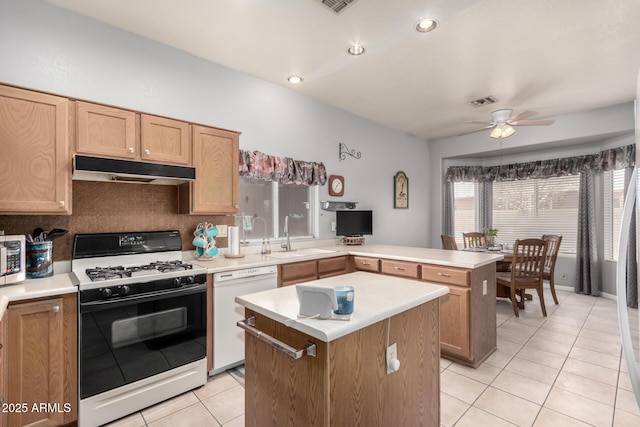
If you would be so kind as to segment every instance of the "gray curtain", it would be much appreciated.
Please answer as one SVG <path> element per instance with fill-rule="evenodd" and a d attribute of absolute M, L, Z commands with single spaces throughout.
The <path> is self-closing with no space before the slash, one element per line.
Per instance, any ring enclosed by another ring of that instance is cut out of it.
<path fill-rule="evenodd" d="M 443 203 L 443 227 L 442 234 L 453 236 L 455 231 L 454 206 L 454 186 L 453 182 L 445 182 L 444 186 Z"/>
<path fill-rule="evenodd" d="M 481 231 L 487 228 L 493 228 L 492 225 L 493 220 L 492 218 L 493 208 L 492 204 L 493 200 L 493 182 L 481 182 L 478 184 L 479 206 L 479 223 Z"/>
<path fill-rule="evenodd" d="M 632 215 L 629 233 L 630 235 L 627 250 L 628 248 L 627 261 L 627 306 L 633 308 L 638 308 L 638 285 L 636 253 L 636 216 Z M 633 170 L 633 168 L 625 167 L 624 186 L 625 197 Z M 634 213 L 635 211 L 635 203 L 634 205 Z"/>
<path fill-rule="evenodd" d="M 594 186 L 594 171 L 587 170 L 580 173 L 578 226 L 576 264 L 576 282 L 574 286 L 575 292 L 599 296 L 601 291 L 600 286 L 600 276 L 596 240 L 595 209 Z"/>

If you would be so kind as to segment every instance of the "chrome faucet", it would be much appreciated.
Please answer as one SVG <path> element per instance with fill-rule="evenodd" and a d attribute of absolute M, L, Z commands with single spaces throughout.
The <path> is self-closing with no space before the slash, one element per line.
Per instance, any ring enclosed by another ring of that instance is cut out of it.
<path fill-rule="evenodd" d="M 289 229 L 289 225 L 288 223 L 289 217 L 287 214 L 284 219 L 284 224 L 283 231 L 286 236 L 286 241 L 283 240 L 281 243 L 281 248 L 286 249 L 284 250 L 288 252 L 291 251 L 291 247 Z"/>

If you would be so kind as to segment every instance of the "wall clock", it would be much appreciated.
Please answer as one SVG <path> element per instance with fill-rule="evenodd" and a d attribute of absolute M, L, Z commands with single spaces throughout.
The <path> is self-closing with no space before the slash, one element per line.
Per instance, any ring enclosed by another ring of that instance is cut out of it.
<path fill-rule="evenodd" d="M 331 175 L 329 178 L 329 194 L 332 196 L 336 196 L 340 197 L 344 195 L 344 177 L 337 175 Z"/>
<path fill-rule="evenodd" d="M 400 171 L 394 176 L 394 208 L 401 209 L 408 209 L 408 179 L 405 173 Z"/>

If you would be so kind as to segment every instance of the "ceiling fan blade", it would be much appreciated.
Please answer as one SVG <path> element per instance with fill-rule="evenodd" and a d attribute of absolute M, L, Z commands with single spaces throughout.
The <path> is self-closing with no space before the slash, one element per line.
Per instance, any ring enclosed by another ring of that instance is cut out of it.
<path fill-rule="evenodd" d="M 545 126 L 553 124 L 556 121 L 552 119 L 547 119 L 549 120 L 525 120 L 513 121 L 511 124 L 514 126 Z"/>
<path fill-rule="evenodd" d="M 509 118 L 510 121 L 514 122 L 528 118 L 536 115 L 537 113 L 533 111 L 523 111 Z"/>
<path fill-rule="evenodd" d="M 495 122 L 481 121 L 477 120 L 474 120 L 470 121 L 465 121 L 465 123 L 476 124 L 481 124 L 495 126 L 496 124 Z"/>
<path fill-rule="evenodd" d="M 479 128 L 466 132 L 458 134 L 457 135 L 457 136 L 461 136 L 473 133 L 487 129 L 493 128 L 496 125 L 492 124 L 481 128 Z"/>

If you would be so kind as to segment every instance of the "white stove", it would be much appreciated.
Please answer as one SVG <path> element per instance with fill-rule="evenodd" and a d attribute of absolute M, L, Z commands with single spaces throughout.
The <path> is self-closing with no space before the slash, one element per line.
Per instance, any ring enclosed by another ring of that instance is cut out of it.
<path fill-rule="evenodd" d="M 79 392 L 80 396 L 79 423 L 82 427 L 99 426 L 205 384 L 207 376 L 206 360 L 207 298 L 206 269 L 183 261 L 181 238 L 179 231 L 109 233 L 101 234 L 77 234 L 74 240 L 72 271 L 79 289 Z"/>

